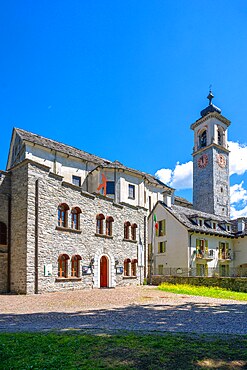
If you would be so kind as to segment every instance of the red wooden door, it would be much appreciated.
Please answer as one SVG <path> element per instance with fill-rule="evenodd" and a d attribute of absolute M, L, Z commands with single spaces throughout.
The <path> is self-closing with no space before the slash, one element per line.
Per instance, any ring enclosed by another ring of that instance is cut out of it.
<path fill-rule="evenodd" d="M 100 262 L 100 287 L 107 287 L 108 285 L 108 260 L 106 256 L 102 256 Z"/>

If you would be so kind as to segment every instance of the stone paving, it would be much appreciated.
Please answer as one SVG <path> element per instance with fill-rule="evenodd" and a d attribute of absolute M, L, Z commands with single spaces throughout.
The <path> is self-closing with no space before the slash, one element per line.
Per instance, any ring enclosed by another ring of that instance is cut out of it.
<path fill-rule="evenodd" d="M 180 295 L 159 291 L 156 287 L 144 286 L 140 287 L 118 287 L 114 289 L 101 289 L 74 291 L 30 296 L 19 295 L 0 295 L 0 332 L 6 332 L 31 331 L 29 332 L 55 330 L 63 331 L 70 330 L 81 330 L 91 332 L 105 332 L 123 330 L 131 331 L 160 332 L 179 332 L 233 334 L 247 334 L 247 306 L 245 302 Z"/>

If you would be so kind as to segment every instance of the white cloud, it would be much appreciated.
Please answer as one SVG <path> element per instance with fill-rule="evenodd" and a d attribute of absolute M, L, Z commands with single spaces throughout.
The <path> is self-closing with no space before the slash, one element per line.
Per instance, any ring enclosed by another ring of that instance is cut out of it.
<path fill-rule="evenodd" d="M 229 156 L 229 163 L 230 175 L 235 174 L 239 175 L 243 175 L 247 170 L 247 145 L 245 144 L 240 144 L 237 142 L 228 141 L 230 153 Z"/>
<path fill-rule="evenodd" d="M 166 168 L 162 169 L 161 169 L 156 172 L 155 176 L 157 176 L 157 178 L 166 184 L 170 184 L 172 177 L 172 173 L 174 172 L 170 169 L 164 169 Z"/>
<path fill-rule="evenodd" d="M 230 187 L 230 191 L 231 211 L 231 216 L 232 218 L 245 217 L 247 216 L 247 191 L 243 186 L 244 182 L 243 180 L 240 184 L 236 184 Z"/>
<path fill-rule="evenodd" d="M 190 161 L 183 164 L 180 164 L 178 161 L 172 175 L 172 177 L 171 186 L 178 190 L 183 189 L 187 189 L 192 188 L 193 184 L 193 163 L 194 162 Z"/>
<path fill-rule="evenodd" d="M 157 171 L 155 174 L 160 180 L 169 186 L 173 187 L 178 190 L 184 189 L 188 189 L 192 188 L 193 174 L 193 163 L 194 162 L 191 161 L 181 164 L 177 162 L 174 170 L 164 168 Z"/>
<path fill-rule="evenodd" d="M 236 184 L 230 187 L 230 191 L 231 203 L 238 203 L 241 201 L 246 203 L 247 205 L 247 190 L 243 188 L 244 181 L 243 180 L 240 184 Z"/>

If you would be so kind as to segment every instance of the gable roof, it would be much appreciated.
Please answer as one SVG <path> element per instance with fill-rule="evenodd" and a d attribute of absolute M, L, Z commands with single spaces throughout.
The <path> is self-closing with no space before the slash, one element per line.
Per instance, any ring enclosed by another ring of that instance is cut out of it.
<path fill-rule="evenodd" d="M 223 223 L 232 224 L 232 221 L 223 217 L 199 211 L 189 208 L 176 205 L 172 205 L 171 207 L 167 207 L 165 203 L 161 201 L 156 203 L 156 207 L 159 204 L 163 207 L 179 221 L 183 225 L 190 231 L 205 233 L 213 235 L 220 235 L 225 236 L 232 237 L 236 236 L 234 232 L 225 230 L 219 226 L 217 230 L 203 224 L 201 226 L 196 224 L 192 219 L 196 217 L 201 218 L 205 220 L 210 220 L 217 223 L 218 225 Z"/>
<path fill-rule="evenodd" d="M 85 161 L 89 161 L 100 164 L 103 163 L 110 163 L 110 161 L 76 148 L 44 137 L 24 130 L 23 129 L 15 128 L 16 133 L 19 135 L 22 140 L 28 142 L 39 145 L 45 148 L 53 150 L 81 159 Z"/>
<path fill-rule="evenodd" d="M 158 179 L 156 177 L 144 172 L 137 170 L 131 168 L 123 165 L 123 164 L 118 161 L 115 161 L 108 164 L 103 164 L 98 166 L 94 169 L 91 172 L 91 173 L 95 171 L 100 168 L 109 169 L 116 169 L 133 173 L 144 178 L 144 180 L 145 180 L 152 185 L 156 186 L 160 186 L 164 188 L 164 191 L 173 191 L 174 189 L 168 186 Z"/>
<path fill-rule="evenodd" d="M 16 133 L 18 134 L 23 141 L 31 143 L 42 146 L 42 147 L 60 152 L 82 160 L 92 162 L 96 164 L 97 166 L 93 171 L 100 166 L 103 168 L 115 169 L 115 168 L 124 170 L 135 174 L 143 177 L 150 183 L 155 186 L 162 186 L 166 190 L 175 190 L 168 186 L 155 177 L 151 175 L 144 172 L 127 167 L 118 161 L 113 162 L 109 160 L 105 159 L 68 145 L 44 137 L 24 130 L 23 129 L 15 128 Z"/>

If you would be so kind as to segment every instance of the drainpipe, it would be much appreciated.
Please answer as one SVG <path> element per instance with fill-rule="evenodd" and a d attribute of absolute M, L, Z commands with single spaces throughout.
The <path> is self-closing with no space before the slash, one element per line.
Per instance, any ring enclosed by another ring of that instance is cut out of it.
<path fill-rule="evenodd" d="M 35 294 L 38 294 L 38 224 L 39 202 L 39 180 L 36 180 L 35 185 L 35 259 L 34 264 L 35 262 Z"/>
<path fill-rule="evenodd" d="M 146 235 L 147 237 L 146 233 L 147 235 L 146 230 L 146 222 L 147 216 L 144 216 L 144 278 L 148 277 L 147 276 L 147 272 L 146 269 L 147 269 L 146 265 L 147 259 L 146 242 Z"/>
<path fill-rule="evenodd" d="M 7 274 L 7 293 L 10 293 L 11 291 L 11 195 L 8 195 L 8 255 Z"/>
<path fill-rule="evenodd" d="M 88 180 L 88 163 L 86 160 L 86 191 L 88 192 L 89 185 L 88 182 L 89 178 Z"/>
<path fill-rule="evenodd" d="M 114 191 L 115 189 L 114 194 L 114 202 L 117 202 L 117 193 L 116 189 L 117 189 L 116 183 L 117 175 L 116 170 L 116 166 L 114 169 L 114 189 L 115 187 Z"/>
<path fill-rule="evenodd" d="M 189 234 L 189 249 L 190 261 L 190 265 L 189 266 L 191 270 L 192 266 L 192 262 L 191 249 L 192 248 L 191 243 L 191 239 L 193 238 L 191 238 L 194 233 L 195 232 L 193 232 Z"/>

